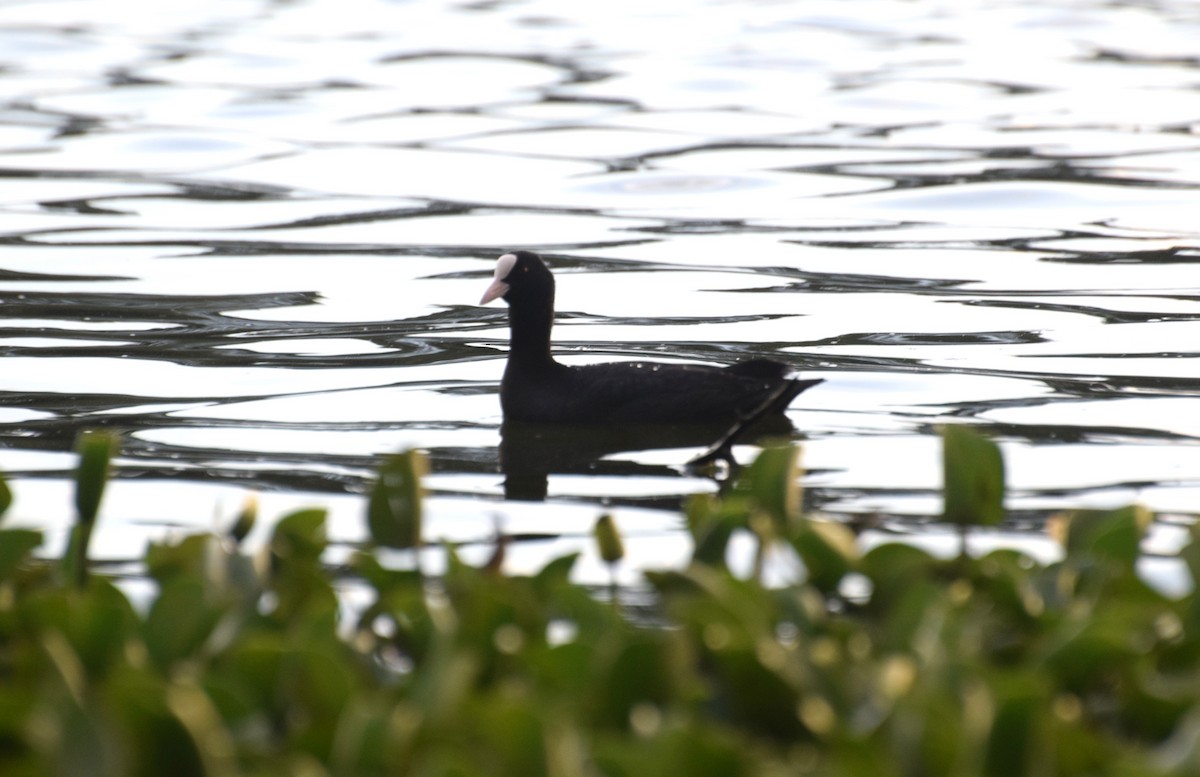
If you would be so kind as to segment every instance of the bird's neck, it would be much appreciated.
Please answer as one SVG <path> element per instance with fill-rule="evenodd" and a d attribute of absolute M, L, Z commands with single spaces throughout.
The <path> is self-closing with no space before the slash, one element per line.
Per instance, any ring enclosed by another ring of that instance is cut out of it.
<path fill-rule="evenodd" d="M 555 366 L 551 351 L 551 331 L 554 317 L 553 298 L 543 305 L 511 307 L 509 311 L 510 331 L 510 364 L 529 369 L 548 368 Z"/>

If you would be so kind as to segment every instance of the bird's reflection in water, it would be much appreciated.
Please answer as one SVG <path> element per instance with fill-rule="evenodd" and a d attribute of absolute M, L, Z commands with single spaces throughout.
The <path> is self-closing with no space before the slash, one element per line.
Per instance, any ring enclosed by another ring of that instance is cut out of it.
<path fill-rule="evenodd" d="M 618 453 L 668 449 L 710 449 L 730 437 L 729 424 L 630 424 L 580 425 L 538 424 L 507 421 L 501 426 L 499 458 L 506 500 L 543 501 L 547 498 L 548 475 L 555 474 L 615 475 L 637 477 L 657 476 L 682 477 L 688 463 L 682 452 L 678 466 L 647 464 L 614 457 Z M 785 416 L 774 415 L 741 429 L 728 442 L 716 458 L 718 464 L 727 459 L 726 466 L 707 466 L 713 462 L 703 462 L 691 472 L 711 475 L 719 483 L 736 465 L 728 449 L 735 441 L 739 444 L 795 435 L 795 429 Z"/>

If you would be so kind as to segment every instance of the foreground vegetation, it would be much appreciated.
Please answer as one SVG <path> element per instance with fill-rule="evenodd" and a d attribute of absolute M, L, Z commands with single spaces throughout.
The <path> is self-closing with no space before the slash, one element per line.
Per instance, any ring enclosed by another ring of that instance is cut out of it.
<path fill-rule="evenodd" d="M 687 569 L 646 574 L 657 600 L 652 616 L 636 614 L 569 581 L 573 557 L 555 559 L 530 578 L 502 573 L 503 541 L 486 567 L 467 566 L 447 547 L 448 567 L 438 579 L 381 564 L 382 548 L 416 548 L 421 543 L 421 455 L 409 453 L 385 462 L 366 508 L 372 539 L 353 559 L 350 579 L 369 592 L 365 606 L 349 615 L 323 557 L 324 513 L 306 510 L 281 519 L 263 552 L 251 555 L 238 548 L 255 518 L 249 507 L 224 536 L 194 535 L 150 546 L 143 561 L 156 590 L 138 607 L 110 580 L 89 570 L 87 551 L 116 439 L 96 433 L 81 439 L 76 503 L 79 519 L 62 559 L 38 558 L 39 532 L 10 528 L 0 531 L 0 775 L 49 775 L 492 775 L 581 777 L 791 775 L 1200 775 L 1200 597 L 1167 598 L 1138 578 L 1139 541 L 1151 517 L 1137 507 L 1063 517 L 1064 559 L 1046 566 L 1012 550 L 940 560 L 910 545 L 886 544 L 864 552 L 848 528 L 801 514 L 796 448 L 767 449 L 726 496 L 695 496 L 685 508 L 695 554 Z M 960 426 L 944 431 L 946 518 L 967 530 L 1002 519 L 1003 473 L 996 446 Z M 728 541 L 749 531 L 766 553 L 793 553 L 805 562 L 806 579 L 777 589 L 733 574 L 724 562 Z M 610 519 L 600 518 L 595 537 L 603 559 L 620 564 L 621 541 Z M 1200 573 L 1200 543 L 1193 541 L 1180 554 L 1193 579 Z"/>

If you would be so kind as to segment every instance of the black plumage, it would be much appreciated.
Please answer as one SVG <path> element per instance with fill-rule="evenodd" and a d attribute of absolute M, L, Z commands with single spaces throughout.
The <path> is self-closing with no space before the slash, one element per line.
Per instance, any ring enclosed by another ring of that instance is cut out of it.
<path fill-rule="evenodd" d="M 639 361 L 570 366 L 555 362 L 551 352 L 551 330 L 553 326 L 555 286 L 554 277 L 538 255 L 529 251 L 517 251 L 500 256 L 492 285 L 484 293 L 481 305 L 501 296 L 509 304 L 510 350 L 499 393 L 505 420 L 553 423 L 703 423 L 732 422 L 767 413 L 781 413 L 796 395 L 821 381 L 790 378 L 787 365 L 761 358 L 722 367 Z"/>

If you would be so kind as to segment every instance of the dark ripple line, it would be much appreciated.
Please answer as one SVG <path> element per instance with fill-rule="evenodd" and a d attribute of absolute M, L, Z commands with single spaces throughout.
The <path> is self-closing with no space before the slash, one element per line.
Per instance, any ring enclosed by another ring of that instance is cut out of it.
<path fill-rule="evenodd" d="M 1092 306 L 1045 302 L 1034 302 L 1019 300 L 980 299 L 963 301 L 962 304 L 981 307 L 1009 308 L 1079 314 L 1098 318 L 1107 324 L 1174 322 L 1200 320 L 1200 313 L 1179 313 L 1120 311 Z M 1180 299 L 1179 295 L 1146 295 L 1176 299 Z M 1200 297 L 1181 297 L 1193 301 L 1200 301 Z M 1123 293 L 1120 297 L 1127 298 Z"/>
<path fill-rule="evenodd" d="M 0 312 L 4 317 L 53 318 L 75 321 L 126 321 L 213 325 L 222 320 L 228 320 L 226 310 L 266 309 L 316 304 L 320 298 L 316 292 L 276 292 L 259 294 L 207 295 L 186 296 L 91 292 L 0 291 Z"/>
<path fill-rule="evenodd" d="M 1149 264 L 1153 265 L 1192 264 L 1200 263 L 1200 253 L 1194 253 L 1196 249 L 1192 247 L 1172 247 L 1163 249 L 1139 251 L 1081 251 L 1073 252 L 1056 249 L 1058 253 L 1045 257 L 1046 261 L 1065 264 L 1126 265 Z"/>
<path fill-rule="evenodd" d="M 817 346 L 844 345 L 932 346 L 949 345 L 1008 345 L 1042 343 L 1048 341 L 1036 332 L 1012 330 L 1008 331 L 953 333 L 920 333 L 898 332 L 864 333 L 849 333 L 811 342 L 807 345 Z"/>

